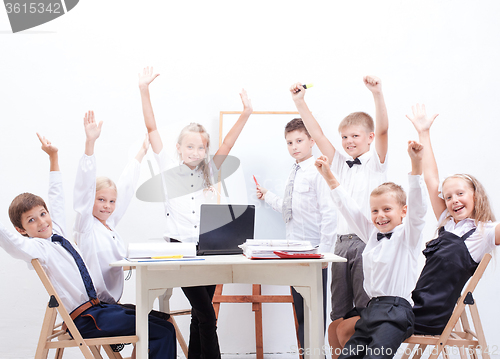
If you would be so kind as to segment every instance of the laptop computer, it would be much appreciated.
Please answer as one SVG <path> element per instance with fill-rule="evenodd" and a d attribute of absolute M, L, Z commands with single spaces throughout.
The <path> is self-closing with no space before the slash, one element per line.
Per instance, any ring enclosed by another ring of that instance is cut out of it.
<path fill-rule="evenodd" d="M 200 216 L 200 231 L 197 255 L 212 255 L 241 254 L 243 250 L 237 246 L 243 243 L 248 239 L 254 239 L 255 209 L 255 205 L 213 204 L 202 204 Z"/>

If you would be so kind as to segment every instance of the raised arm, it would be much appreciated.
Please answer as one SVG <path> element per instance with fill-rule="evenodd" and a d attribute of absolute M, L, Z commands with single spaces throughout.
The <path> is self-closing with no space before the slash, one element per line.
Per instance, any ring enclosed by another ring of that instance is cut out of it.
<path fill-rule="evenodd" d="M 319 156 L 316 161 L 315 164 L 319 172 L 325 179 L 331 191 L 330 194 L 336 207 L 346 220 L 350 226 L 357 230 L 355 232 L 365 243 L 369 240 L 370 233 L 373 228 L 373 224 L 365 216 L 354 201 L 340 185 L 340 184 L 333 174 L 328 163 L 328 159 L 324 156 Z"/>
<path fill-rule="evenodd" d="M 424 178 L 428 191 L 435 216 L 438 219 L 446 207 L 444 200 L 439 195 L 439 175 L 436 161 L 433 153 L 430 136 L 430 128 L 438 114 L 429 117 L 426 113 L 425 106 L 417 104 L 416 106 L 412 106 L 412 116 L 407 115 L 406 117 L 412 122 L 419 135 L 419 142 L 424 146 L 423 154 L 422 169 L 423 167 Z"/>
<path fill-rule="evenodd" d="M 214 163 L 218 170 L 222 164 L 231 150 L 245 125 L 248 119 L 253 112 L 253 108 L 250 100 L 245 90 L 243 88 L 240 95 L 243 106 L 243 110 L 241 115 L 228 133 L 225 137 L 222 144 L 216 153 L 214 157 Z"/>
<path fill-rule="evenodd" d="M 377 77 L 373 76 L 365 76 L 363 79 L 365 85 L 372 93 L 374 100 L 376 112 L 375 137 L 375 147 L 381 163 L 385 163 L 386 156 L 388 149 L 388 127 L 389 127 L 387 110 L 382 90 L 381 80 Z"/>
<path fill-rule="evenodd" d="M 150 98 L 149 87 L 150 83 L 160 74 L 153 74 L 153 67 L 145 67 L 142 73 L 139 74 L 139 88 L 140 90 L 142 107 L 145 124 L 148 132 L 152 148 L 155 153 L 160 153 L 163 147 L 163 145 L 159 134 L 157 128 L 153 110 Z"/>
<path fill-rule="evenodd" d="M 421 175 L 423 171 L 422 161 L 423 159 L 423 145 L 415 141 L 408 141 L 408 153 L 410 157 L 412 166 L 411 175 Z"/>
<path fill-rule="evenodd" d="M 100 121 L 99 124 L 96 123 L 94 113 L 93 111 L 88 111 L 84 117 L 84 125 L 86 137 L 85 148 L 85 154 L 88 156 L 93 156 L 94 152 L 95 141 L 99 138 L 103 121 Z"/>
<path fill-rule="evenodd" d="M 58 149 L 47 139 L 43 136 L 42 136 L 38 133 L 36 133 L 42 145 L 41 149 L 49 155 L 50 163 L 50 171 L 60 171 L 58 160 Z"/>
<path fill-rule="evenodd" d="M 336 149 L 324 134 L 320 126 L 312 114 L 307 105 L 304 98 L 306 90 L 299 82 L 291 86 L 290 91 L 292 95 L 292 98 L 306 128 L 312 138 L 313 138 L 322 154 L 328 158 L 329 164 L 331 164 L 335 154 Z"/>
<path fill-rule="evenodd" d="M 145 140 L 143 141 L 142 145 L 135 158 L 139 163 L 141 163 L 148 150 L 150 145 L 149 134 L 146 134 Z"/>

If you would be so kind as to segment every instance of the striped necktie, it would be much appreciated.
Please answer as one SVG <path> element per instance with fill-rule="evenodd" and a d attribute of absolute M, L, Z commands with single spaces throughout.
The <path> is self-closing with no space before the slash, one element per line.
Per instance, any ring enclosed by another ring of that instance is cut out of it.
<path fill-rule="evenodd" d="M 97 297 L 95 289 L 92 280 L 83 260 L 79 254 L 70 243 L 63 237 L 54 233 L 52 236 L 52 242 L 59 242 L 64 249 L 65 249 L 72 255 L 79 270 L 84 284 L 88 295 L 90 299 L 96 299 Z"/>
<path fill-rule="evenodd" d="M 285 195 L 283 200 L 282 211 L 283 218 L 286 224 L 291 220 L 292 216 L 292 194 L 294 185 L 294 181 L 298 170 L 300 169 L 300 165 L 296 163 L 289 176 L 287 185 L 285 189 Z"/>

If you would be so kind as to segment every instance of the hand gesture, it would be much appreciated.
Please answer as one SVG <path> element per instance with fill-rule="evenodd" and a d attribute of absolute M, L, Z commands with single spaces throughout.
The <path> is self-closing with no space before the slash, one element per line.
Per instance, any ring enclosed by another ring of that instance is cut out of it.
<path fill-rule="evenodd" d="M 38 133 L 36 133 L 42 145 L 41 147 L 43 151 L 47 153 L 50 156 L 57 154 L 58 150 L 54 145 L 52 145 L 50 141 L 43 136 L 42 136 Z"/>
<path fill-rule="evenodd" d="M 426 113 L 425 105 L 423 104 L 421 105 L 417 104 L 412 107 L 413 116 L 406 116 L 413 124 L 418 133 L 424 132 L 429 130 L 434 121 L 438 114 L 434 114 L 433 116 L 428 117 Z"/>
<path fill-rule="evenodd" d="M 381 79 L 375 76 L 369 76 L 369 75 L 363 77 L 363 81 L 366 87 L 373 93 L 381 93 L 382 91 Z"/>
<path fill-rule="evenodd" d="M 251 102 L 251 101 L 248 97 L 247 93 L 245 89 L 241 89 L 243 90 L 239 93 L 243 106 L 243 112 L 253 112 L 253 108 Z"/>
<path fill-rule="evenodd" d="M 87 140 L 90 141 L 95 141 L 100 136 L 102 124 L 103 124 L 103 121 L 100 121 L 98 125 L 96 123 L 93 111 L 89 111 L 85 114 L 84 119 L 84 126 Z"/>
<path fill-rule="evenodd" d="M 153 71 L 153 67 L 149 67 L 144 68 L 142 74 L 140 73 L 138 74 L 139 78 L 139 88 L 143 87 L 147 88 L 149 85 L 159 74 L 154 74 Z"/>
<path fill-rule="evenodd" d="M 265 188 L 259 185 L 257 185 L 256 195 L 258 199 L 264 200 L 265 198 L 265 194 L 266 194 L 268 190 Z"/>
<path fill-rule="evenodd" d="M 290 91 L 292 95 L 292 99 L 295 101 L 304 99 L 304 98 L 306 91 L 306 90 L 301 83 L 295 83 L 290 87 Z"/>
<path fill-rule="evenodd" d="M 333 178 L 334 178 L 333 174 L 330 169 L 330 167 L 328 164 L 328 157 L 327 157 L 323 155 L 319 157 L 315 160 L 315 165 L 320 174 L 327 180 Z"/>
<path fill-rule="evenodd" d="M 135 158 L 140 163 L 141 163 L 148 150 L 150 145 L 149 134 L 146 134 L 145 139 L 143 142 L 141 147 Z"/>
<path fill-rule="evenodd" d="M 410 140 L 409 142 L 408 140 L 408 153 L 412 161 L 422 161 L 423 157 L 423 150 L 424 146 L 418 142 Z"/>

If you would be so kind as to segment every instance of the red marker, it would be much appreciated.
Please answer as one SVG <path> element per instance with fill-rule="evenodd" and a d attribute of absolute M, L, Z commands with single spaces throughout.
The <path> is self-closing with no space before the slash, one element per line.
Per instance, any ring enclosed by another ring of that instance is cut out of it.
<path fill-rule="evenodd" d="M 255 182 L 256 186 L 260 186 L 259 185 L 254 175 L 253 174 L 253 178 Z"/>

